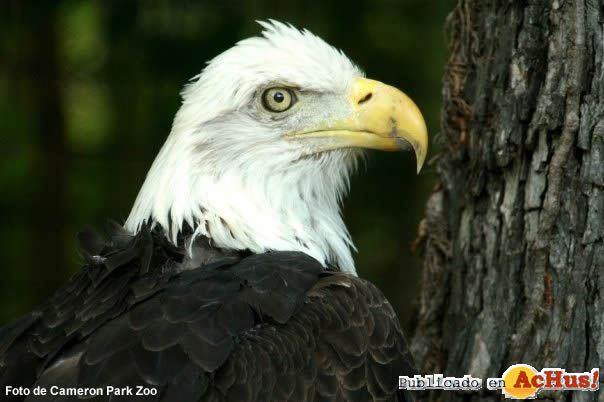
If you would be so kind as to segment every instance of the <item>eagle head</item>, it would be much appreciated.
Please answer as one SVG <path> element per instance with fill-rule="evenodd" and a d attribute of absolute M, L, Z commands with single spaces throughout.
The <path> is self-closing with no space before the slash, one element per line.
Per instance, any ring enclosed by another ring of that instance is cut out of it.
<path fill-rule="evenodd" d="M 144 223 L 161 226 L 172 241 L 177 243 L 178 235 L 186 225 L 194 230 L 193 238 L 205 235 L 215 247 L 250 251 L 257 253 L 273 250 L 303 251 L 325 264 L 334 264 L 344 271 L 355 273 L 351 251 L 354 247 L 340 213 L 341 200 L 348 190 L 349 178 L 363 149 L 394 150 L 413 148 L 416 154 L 418 173 L 425 159 L 428 143 L 426 126 L 420 111 L 410 98 L 395 88 L 364 77 L 364 73 L 341 52 L 308 31 L 275 21 L 259 22 L 264 29 L 262 36 L 245 39 L 208 62 L 204 70 L 189 83 L 182 92 L 182 105 L 175 117 L 171 132 L 153 164 L 125 224 L 126 229 L 136 233 Z"/>

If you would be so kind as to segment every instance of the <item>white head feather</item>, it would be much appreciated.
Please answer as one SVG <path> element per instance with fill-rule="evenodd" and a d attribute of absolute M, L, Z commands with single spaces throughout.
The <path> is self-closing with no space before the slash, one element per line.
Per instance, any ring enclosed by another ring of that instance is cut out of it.
<path fill-rule="evenodd" d="M 254 37 L 241 41 L 209 62 L 205 69 L 182 91 L 183 103 L 175 118 L 171 132 L 150 170 L 125 225 L 126 229 L 136 233 L 146 221 L 163 227 L 173 242 L 186 223 L 195 230 L 195 235 L 208 236 L 216 247 L 248 250 L 257 253 L 273 250 L 291 250 L 305 252 L 324 264 L 333 263 L 344 271 L 355 273 L 351 249 L 353 245 L 340 213 L 341 201 L 348 189 L 349 175 L 354 170 L 359 150 L 344 149 L 314 154 L 307 145 L 283 140 L 280 136 L 287 130 L 294 130 L 316 118 L 326 118 L 349 106 L 336 100 L 344 97 L 353 80 L 364 75 L 345 55 L 308 31 L 302 31 L 275 21 L 259 22 L 263 27 L 262 37 Z M 275 119 L 260 111 L 256 100 L 257 94 L 276 83 L 287 84 L 312 94 L 306 100 L 308 104 L 285 119 Z"/>

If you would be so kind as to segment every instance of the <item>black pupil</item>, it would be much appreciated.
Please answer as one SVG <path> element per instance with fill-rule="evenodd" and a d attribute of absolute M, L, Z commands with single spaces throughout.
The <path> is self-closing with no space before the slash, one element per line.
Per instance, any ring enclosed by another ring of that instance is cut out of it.
<path fill-rule="evenodd" d="M 276 92 L 273 97 L 274 101 L 278 103 L 280 103 L 284 101 L 285 97 L 283 93 L 281 92 Z"/>

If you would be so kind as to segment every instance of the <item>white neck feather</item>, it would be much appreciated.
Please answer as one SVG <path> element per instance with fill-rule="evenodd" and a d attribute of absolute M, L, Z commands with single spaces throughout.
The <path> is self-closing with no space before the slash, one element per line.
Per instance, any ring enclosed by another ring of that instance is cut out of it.
<path fill-rule="evenodd" d="M 356 274 L 351 250 L 355 248 L 340 213 L 341 201 L 348 189 L 349 175 L 356 165 L 357 155 L 350 150 L 339 150 L 292 161 L 286 150 L 281 158 L 275 156 L 274 149 L 268 147 L 264 158 L 261 149 L 255 150 L 253 160 L 235 149 L 225 150 L 219 161 L 203 149 L 203 133 L 179 132 L 178 115 L 173 131 L 152 166 L 125 225 L 130 232 L 137 232 L 145 222 L 161 226 L 174 244 L 185 223 L 195 230 L 195 236 L 202 235 L 208 237 L 216 247 L 242 250 L 248 249 L 256 254 L 272 250 L 304 252 L 324 264 L 332 263 L 344 271 Z"/>

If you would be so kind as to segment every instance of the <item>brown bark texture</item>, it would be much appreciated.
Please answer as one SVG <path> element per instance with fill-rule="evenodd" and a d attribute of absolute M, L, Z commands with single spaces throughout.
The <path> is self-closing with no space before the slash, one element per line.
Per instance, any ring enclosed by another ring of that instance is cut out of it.
<path fill-rule="evenodd" d="M 423 248 L 423 284 L 416 330 L 412 340 L 412 351 L 423 374 L 442 373 L 446 376 L 472 375 L 483 378 L 483 392 L 436 391 L 422 396 L 429 400 L 474 401 L 502 400 L 501 392 L 486 390 L 486 377 L 500 377 L 510 364 L 527 363 L 538 369 L 557 366 L 571 372 L 584 372 L 604 365 L 604 5 L 602 0 L 507 1 L 499 0 L 458 0 L 447 21 L 450 54 L 443 83 L 443 102 L 440 139 L 442 150 L 437 163 L 438 182 L 428 202 L 418 239 Z M 604 390 L 596 392 L 540 391 L 537 399 L 575 401 L 604 401 Z"/>

